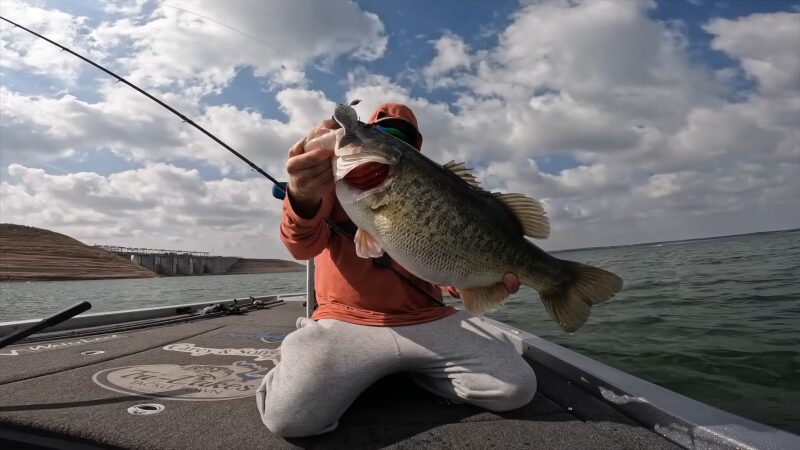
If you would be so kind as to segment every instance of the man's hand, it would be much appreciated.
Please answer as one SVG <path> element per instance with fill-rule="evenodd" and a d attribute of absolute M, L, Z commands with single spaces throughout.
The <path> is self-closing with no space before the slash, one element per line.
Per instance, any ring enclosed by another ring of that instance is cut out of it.
<path fill-rule="evenodd" d="M 518 278 L 514 274 L 508 273 L 504 275 L 502 283 L 510 295 L 517 292 L 519 289 L 521 284 Z"/>
<path fill-rule="evenodd" d="M 508 293 L 506 296 L 507 297 L 519 290 L 521 284 L 519 280 L 515 275 L 511 273 L 505 274 L 502 282 L 498 284 L 503 286 Z M 443 287 L 442 288 L 445 293 L 455 298 L 460 298 L 460 292 L 454 287 Z"/>
<path fill-rule="evenodd" d="M 290 148 L 288 154 L 289 158 L 286 164 L 286 168 L 289 178 L 287 193 L 293 208 L 301 217 L 310 218 L 314 216 L 320 207 L 321 201 L 325 194 L 333 188 L 332 158 L 334 154 L 334 149 L 320 148 L 306 152 L 305 147 L 306 141 L 320 134 L 326 129 L 335 129 L 337 124 L 331 120 L 324 120 L 307 137 L 300 140 Z"/>

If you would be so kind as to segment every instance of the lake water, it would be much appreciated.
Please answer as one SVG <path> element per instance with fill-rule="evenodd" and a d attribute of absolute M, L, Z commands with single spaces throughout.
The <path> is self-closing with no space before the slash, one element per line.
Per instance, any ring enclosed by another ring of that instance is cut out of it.
<path fill-rule="evenodd" d="M 623 291 L 607 303 L 595 307 L 587 324 L 573 336 L 563 332 L 548 319 L 535 291 L 524 287 L 491 317 L 547 339 L 672 390 L 739 415 L 800 434 L 800 262 L 800 230 L 717 239 L 562 252 L 557 256 L 596 265 L 614 271 L 626 281 Z M 0 283 L 0 321 L 41 317 L 82 300 L 92 301 L 94 312 L 245 297 L 270 293 L 301 292 L 305 285 L 305 273 L 89 281 Z"/>

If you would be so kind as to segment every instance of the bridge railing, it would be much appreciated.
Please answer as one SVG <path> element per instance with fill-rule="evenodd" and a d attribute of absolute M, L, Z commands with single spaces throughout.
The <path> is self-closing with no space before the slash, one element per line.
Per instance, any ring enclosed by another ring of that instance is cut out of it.
<path fill-rule="evenodd" d="M 92 247 L 99 248 L 111 252 L 119 254 L 171 254 L 195 256 L 202 257 L 206 257 L 210 256 L 210 252 L 190 251 L 184 250 L 162 249 L 143 248 L 109 245 L 101 245 L 97 244 Z"/>

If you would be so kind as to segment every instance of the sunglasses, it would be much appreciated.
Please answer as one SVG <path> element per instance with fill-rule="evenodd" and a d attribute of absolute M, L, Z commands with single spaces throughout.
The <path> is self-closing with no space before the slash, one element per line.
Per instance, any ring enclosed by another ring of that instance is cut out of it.
<path fill-rule="evenodd" d="M 384 127 L 379 125 L 374 126 L 380 131 L 393 136 L 411 145 L 413 145 L 410 138 L 404 133 L 400 130 L 395 128 L 388 127 Z"/>

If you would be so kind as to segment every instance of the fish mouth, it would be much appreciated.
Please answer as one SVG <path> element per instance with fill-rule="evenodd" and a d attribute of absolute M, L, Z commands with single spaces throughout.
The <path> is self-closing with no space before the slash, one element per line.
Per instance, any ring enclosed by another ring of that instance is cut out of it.
<path fill-rule="evenodd" d="M 349 170 L 341 179 L 345 183 L 350 187 L 360 191 L 367 191 L 378 187 L 384 183 L 390 175 L 391 166 L 386 163 L 374 161 L 370 161 L 359 165 Z"/>
<path fill-rule="evenodd" d="M 383 182 L 391 173 L 393 164 L 386 156 L 372 153 L 366 153 L 362 151 L 354 154 L 336 155 L 333 162 L 334 177 L 336 181 L 343 180 L 349 184 L 354 183 L 360 186 L 368 186 L 379 180 Z"/>

